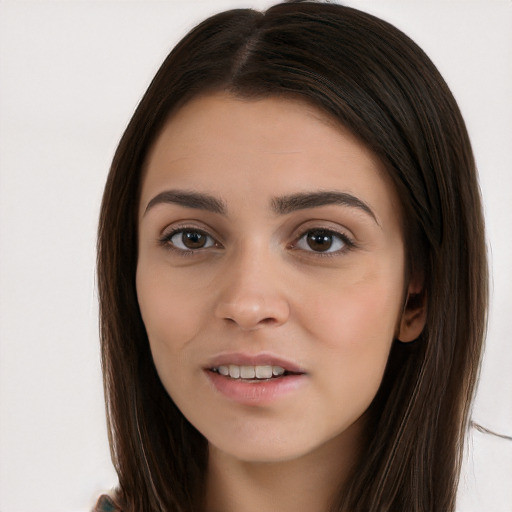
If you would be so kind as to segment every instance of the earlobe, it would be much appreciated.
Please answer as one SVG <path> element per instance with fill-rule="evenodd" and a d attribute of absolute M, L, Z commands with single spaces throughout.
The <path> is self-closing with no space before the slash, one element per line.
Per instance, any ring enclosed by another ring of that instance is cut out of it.
<path fill-rule="evenodd" d="M 425 290 L 417 291 L 410 287 L 408 293 L 404 308 L 399 325 L 398 340 L 405 343 L 415 341 L 420 335 L 425 325 L 426 321 L 427 303 Z"/>

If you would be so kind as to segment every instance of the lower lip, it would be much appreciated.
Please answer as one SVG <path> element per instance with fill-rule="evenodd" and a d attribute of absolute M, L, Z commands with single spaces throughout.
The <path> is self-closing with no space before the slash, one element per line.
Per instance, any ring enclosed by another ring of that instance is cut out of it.
<path fill-rule="evenodd" d="M 229 399 L 244 405 L 262 405 L 269 404 L 276 400 L 297 390 L 306 381 L 306 374 L 290 375 L 283 377 L 261 380 L 254 380 L 232 379 L 206 369 L 207 376 L 217 391 Z"/>

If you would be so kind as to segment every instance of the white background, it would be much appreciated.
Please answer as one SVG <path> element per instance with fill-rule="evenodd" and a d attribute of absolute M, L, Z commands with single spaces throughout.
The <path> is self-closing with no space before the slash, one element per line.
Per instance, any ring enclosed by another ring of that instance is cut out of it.
<path fill-rule="evenodd" d="M 137 103 L 169 49 L 195 24 L 208 14 L 234 6 L 266 7 L 272 2 L 264 0 L 157 1 L 89 0 L 33 1 L 0 1 L 0 512 L 86 512 L 100 492 L 115 484 L 106 437 L 99 361 L 95 272 L 95 232 L 102 189 L 116 144 Z M 480 171 L 493 273 L 493 293 L 487 349 L 473 418 L 494 431 L 512 435 L 512 221 L 512 0 L 444 0 L 430 1 L 352 0 L 345 3 L 378 15 L 398 26 L 419 43 L 437 64 L 457 98 L 468 125 Z M 512 442 L 474 432 L 469 443 L 470 454 L 463 473 L 458 512 L 512 512 Z"/>

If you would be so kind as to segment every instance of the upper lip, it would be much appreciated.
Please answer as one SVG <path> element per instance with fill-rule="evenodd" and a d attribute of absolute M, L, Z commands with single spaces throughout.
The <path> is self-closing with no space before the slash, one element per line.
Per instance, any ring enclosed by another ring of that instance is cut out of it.
<path fill-rule="evenodd" d="M 306 373 L 304 369 L 294 362 L 279 356 L 269 353 L 259 353 L 254 355 L 238 352 L 234 352 L 230 353 L 222 353 L 212 358 L 206 367 L 208 369 L 216 368 L 220 366 L 226 366 L 232 364 L 242 366 L 263 366 L 267 365 L 274 366 L 280 366 L 286 371 L 296 373 Z"/>

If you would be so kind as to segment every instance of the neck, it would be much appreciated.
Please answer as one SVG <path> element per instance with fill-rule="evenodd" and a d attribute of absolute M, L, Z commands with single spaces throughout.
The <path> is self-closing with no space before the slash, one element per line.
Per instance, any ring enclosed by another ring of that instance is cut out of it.
<path fill-rule="evenodd" d="M 343 487 L 361 451 L 361 435 L 355 436 L 346 431 L 337 437 L 329 441 L 312 452 L 292 460 L 265 462 L 242 461 L 231 455 L 221 451 L 210 445 L 206 494 L 206 511 L 211 512 L 258 512 L 262 510 L 278 510 L 282 512 L 327 512 L 333 499 Z"/>

